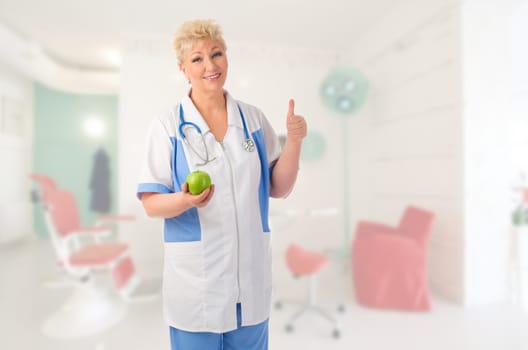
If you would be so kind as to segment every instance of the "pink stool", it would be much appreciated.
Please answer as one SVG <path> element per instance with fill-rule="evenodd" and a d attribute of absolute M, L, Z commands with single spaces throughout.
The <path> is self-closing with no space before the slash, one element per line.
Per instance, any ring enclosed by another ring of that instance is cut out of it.
<path fill-rule="evenodd" d="M 312 311 L 322 316 L 331 323 L 334 327 L 332 335 L 336 338 L 340 338 L 340 331 L 338 325 L 337 320 L 328 313 L 317 306 L 316 299 L 316 275 L 328 265 L 329 261 L 327 256 L 318 252 L 308 251 L 296 244 L 292 244 L 288 247 L 285 258 L 288 268 L 295 277 L 309 277 L 309 288 L 308 297 L 301 307 L 288 321 L 285 328 L 287 332 L 293 332 L 294 328 L 294 323 L 297 319 L 308 311 Z M 281 303 L 277 302 L 275 307 L 282 307 Z M 345 310 L 341 307 L 340 312 Z"/>

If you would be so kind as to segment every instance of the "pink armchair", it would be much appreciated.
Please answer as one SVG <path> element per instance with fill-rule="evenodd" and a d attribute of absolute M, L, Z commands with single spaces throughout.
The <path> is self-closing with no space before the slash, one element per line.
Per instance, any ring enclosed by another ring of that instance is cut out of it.
<path fill-rule="evenodd" d="M 425 311 L 431 308 L 427 277 L 427 247 L 434 218 L 434 214 L 426 210 L 408 205 L 397 228 L 379 223 L 364 221 L 358 223 L 355 237 L 352 243 L 352 267 L 354 286 L 357 301 L 361 305 L 374 308 Z"/>

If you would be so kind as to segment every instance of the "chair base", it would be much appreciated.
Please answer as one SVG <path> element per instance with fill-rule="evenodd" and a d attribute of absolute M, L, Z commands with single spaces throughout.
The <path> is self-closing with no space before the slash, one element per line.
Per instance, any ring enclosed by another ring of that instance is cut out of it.
<path fill-rule="evenodd" d="M 74 292 L 60 308 L 46 319 L 41 328 L 43 334 L 51 338 L 62 339 L 68 339 L 88 336 L 102 332 L 112 327 L 122 320 L 126 312 L 126 306 L 123 300 L 116 294 L 90 284 L 77 287 Z"/>
<path fill-rule="evenodd" d="M 289 304 L 292 303 L 301 305 L 299 309 L 290 317 L 285 326 L 285 331 L 289 333 L 294 332 L 294 325 L 295 321 L 305 314 L 309 312 L 317 314 L 331 323 L 333 327 L 332 335 L 335 339 L 340 338 L 341 334 L 338 322 L 331 314 L 319 307 L 316 300 L 316 276 L 312 274 L 309 278 L 309 289 L 307 298 L 304 302 L 284 301 Z M 275 309 L 281 309 L 284 302 L 280 300 L 275 302 Z M 338 313 L 345 313 L 345 306 L 341 304 L 337 308 Z"/>
<path fill-rule="evenodd" d="M 162 282 L 160 278 L 146 279 L 141 279 L 135 276 L 131 278 L 131 281 L 119 292 L 124 300 L 129 303 L 148 302 L 158 299 L 161 295 L 161 290 Z"/>
<path fill-rule="evenodd" d="M 314 305 L 308 303 L 302 306 L 288 321 L 285 326 L 286 332 L 290 333 L 294 331 L 294 325 L 295 321 L 305 314 L 309 312 L 315 313 L 321 316 L 332 324 L 334 328 L 333 327 L 332 336 L 335 338 L 340 338 L 341 334 L 337 320 L 324 310 Z M 344 311 L 344 309 L 341 305 L 338 309 Z"/>

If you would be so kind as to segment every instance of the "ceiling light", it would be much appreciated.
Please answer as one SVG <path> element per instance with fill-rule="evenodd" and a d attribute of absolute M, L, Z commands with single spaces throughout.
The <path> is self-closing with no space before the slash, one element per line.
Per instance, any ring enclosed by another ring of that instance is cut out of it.
<path fill-rule="evenodd" d="M 90 116 L 84 120 L 83 127 L 83 129 L 87 136 L 94 139 L 100 139 L 104 134 L 106 130 L 106 127 L 103 121 L 99 117 L 95 116 Z"/>
<path fill-rule="evenodd" d="M 121 54 L 119 50 L 117 49 L 107 49 L 103 51 L 103 56 L 105 60 L 105 61 L 112 65 L 117 67 L 120 66 L 121 62 Z"/>

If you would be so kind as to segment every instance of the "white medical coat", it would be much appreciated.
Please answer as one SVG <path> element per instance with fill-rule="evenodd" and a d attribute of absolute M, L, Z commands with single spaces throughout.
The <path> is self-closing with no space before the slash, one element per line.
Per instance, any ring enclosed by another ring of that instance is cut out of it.
<path fill-rule="evenodd" d="M 183 141 L 179 133 L 179 105 L 153 122 L 148 133 L 146 157 L 138 187 L 138 196 L 145 192 L 168 193 L 179 192 L 189 172 L 200 169 L 209 173 L 215 186 L 215 192 L 208 205 L 202 208 L 193 208 L 176 217 L 164 220 L 164 262 L 163 283 L 164 315 L 167 323 L 173 327 L 188 331 L 225 332 L 236 329 L 236 302 L 242 303 L 242 326 L 259 324 L 269 318 L 271 299 L 271 240 L 268 222 L 269 188 L 272 166 L 280 154 L 280 144 L 272 127 L 262 112 L 255 107 L 235 100 L 225 91 L 228 117 L 228 127 L 223 142 L 218 143 L 188 95 L 181 101 L 185 121 L 195 123 L 201 129 L 210 158 L 217 158 L 202 167 L 195 164 L 203 162 Z M 245 139 L 243 126 L 237 105 L 242 109 L 250 136 L 257 146 L 254 152 L 247 152 L 242 144 Z M 198 150 L 202 150 L 199 143 L 193 141 L 193 130 L 188 130 L 188 139 Z"/>

